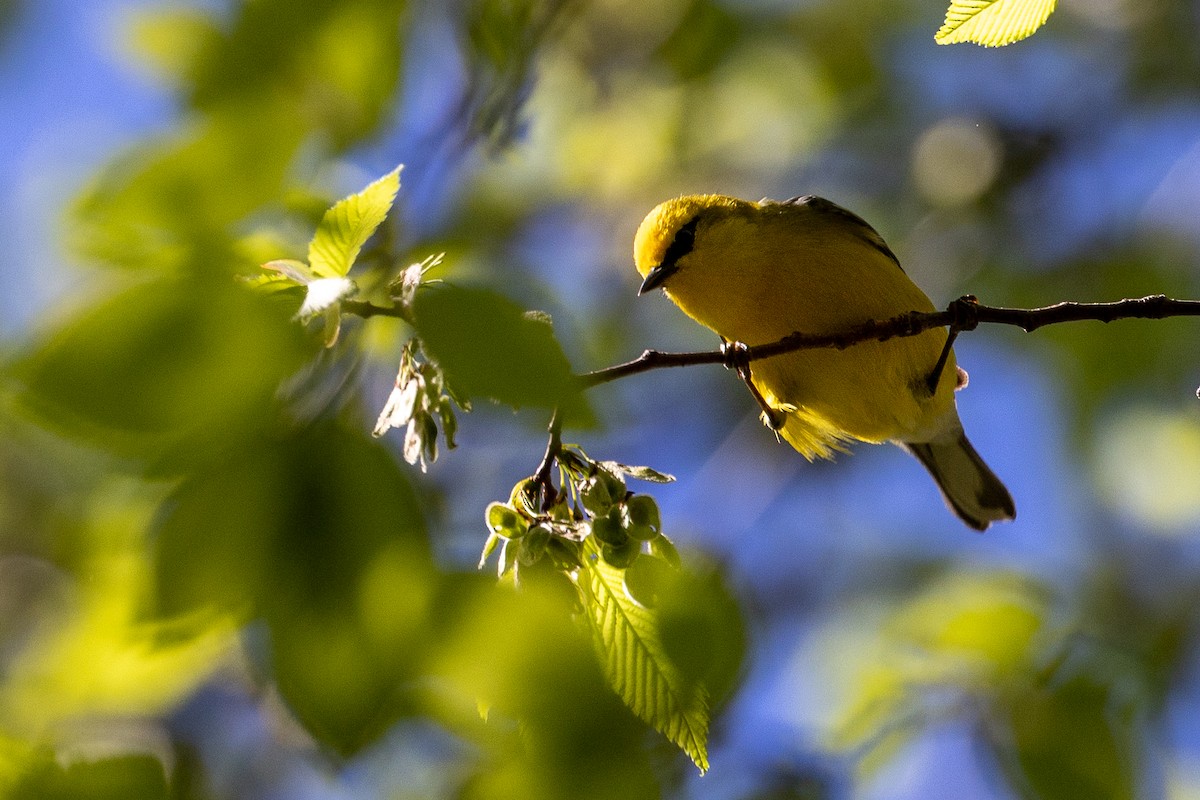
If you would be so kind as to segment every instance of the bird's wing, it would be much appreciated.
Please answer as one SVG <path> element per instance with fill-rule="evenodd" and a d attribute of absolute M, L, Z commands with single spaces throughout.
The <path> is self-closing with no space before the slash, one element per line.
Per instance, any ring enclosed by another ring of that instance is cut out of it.
<path fill-rule="evenodd" d="M 765 200 L 761 204 L 773 203 L 783 206 L 795 206 L 802 207 L 815 214 L 835 217 L 850 224 L 849 229 L 866 243 L 886 256 L 903 272 L 900 262 L 879 233 L 868 223 L 858 215 L 824 198 L 814 195 L 795 196 L 781 202 Z"/>

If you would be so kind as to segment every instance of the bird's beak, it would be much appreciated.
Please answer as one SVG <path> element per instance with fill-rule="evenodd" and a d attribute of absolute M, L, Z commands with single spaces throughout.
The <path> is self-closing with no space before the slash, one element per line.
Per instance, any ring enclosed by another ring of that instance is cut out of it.
<path fill-rule="evenodd" d="M 678 267 L 676 263 L 673 262 L 669 263 L 663 263 L 652 269 L 646 276 L 639 289 L 639 296 L 647 293 L 663 285 L 667 279 L 677 271 Z"/>

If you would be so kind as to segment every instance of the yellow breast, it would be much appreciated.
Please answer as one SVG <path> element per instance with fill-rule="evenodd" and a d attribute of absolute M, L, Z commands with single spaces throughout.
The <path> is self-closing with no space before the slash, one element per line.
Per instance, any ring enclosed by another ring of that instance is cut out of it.
<path fill-rule="evenodd" d="M 701 210 L 687 204 L 667 211 L 666 228 L 699 213 L 693 249 L 679 259 L 678 267 L 664 286 L 667 294 L 686 314 L 728 340 L 754 345 L 775 341 L 795 331 L 817 334 L 837 332 L 870 319 L 882 320 L 910 311 L 933 311 L 932 303 L 901 269 L 876 233 L 857 218 L 828 203 L 845 218 L 824 208 L 738 201 L 712 205 L 699 198 Z M 859 344 L 844 350 L 805 350 L 753 363 L 754 382 L 770 405 L 791 412 L 783 435 L 806 456 L 825 456 L 845 438 L 876 442 L 911 437 L 915 432 L 936 426 L 953 404 L 955 365 L 953 359 L 946 365 L 936 393 L 931 396 L 925 382 L 939 357 L 946 333 L 936 329 L 917 336 Z M 663 225 L 646 220 L 635 251 L 639 269 L 665 251 Z"/>

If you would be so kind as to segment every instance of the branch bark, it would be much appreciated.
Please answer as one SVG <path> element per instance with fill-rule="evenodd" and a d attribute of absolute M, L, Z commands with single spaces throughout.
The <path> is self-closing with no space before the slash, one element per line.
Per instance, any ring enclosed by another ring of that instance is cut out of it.
<path fill-rule="evenodd" d="M 974 296 L 967 295 L 950 303 L 946 310 L 933 312 L 908 312 L 883 321 L 870 320 L 835 333 L 818 335 L 796 332 L 777 341 L 747 347 L 740 357 L 752 361 L 806 349 L 830 348 L 843 349 L 865 341 L 885 341 L 892 338 L 916 335 L 933 328 L 950 327 L 958 331 L 970 331 L 982 324 L 998 324 L 1016 326 L 1029 333 L 1047 325 L 1087 320 L 1092 320 L 1106 323 L 1122 319 L 1158 319 L 1181 316 L 1200 316 L 1200 301 L 1173 299 L 1160 295 L 1103 303 L 1064 302 L 1049 306 L 1030 309 L 996 307 L 979 304 Z M 647 350 L 634 360 L 578 376 L 584 389 L 655 369 L 706 364 L 729 365 L 727 353 L 720 351 L 688 352 L 667 352 Z"/>

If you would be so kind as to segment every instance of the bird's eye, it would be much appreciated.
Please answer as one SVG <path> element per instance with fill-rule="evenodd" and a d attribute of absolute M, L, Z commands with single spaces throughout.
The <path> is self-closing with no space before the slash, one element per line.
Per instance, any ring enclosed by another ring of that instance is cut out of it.
<path fill-rule="evenodd" d="M 692 250 L 694 246 L 696 230 L 699 220 L 694 217 L 677 231 L 662 260 L 662 264 L 673 264 Z"/>

